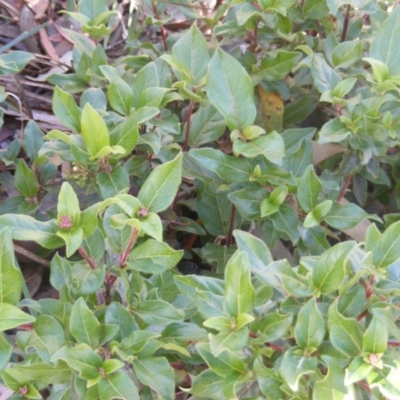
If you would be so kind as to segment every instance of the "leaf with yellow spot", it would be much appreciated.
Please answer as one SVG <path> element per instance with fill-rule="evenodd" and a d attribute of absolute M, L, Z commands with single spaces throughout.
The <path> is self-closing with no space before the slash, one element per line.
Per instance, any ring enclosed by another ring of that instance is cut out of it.
<path fill-rule="evenodd" d="M 261 104 L 262 118 L 264 123 L 265 129 L 269 132 L 273 131 L 280 132 L 282 131 L 283 116 L 283 112 L 284 108 L 281 96 L 277 93 L 269 92 L 265 91 L 261 85 L 257 86 Z"/>

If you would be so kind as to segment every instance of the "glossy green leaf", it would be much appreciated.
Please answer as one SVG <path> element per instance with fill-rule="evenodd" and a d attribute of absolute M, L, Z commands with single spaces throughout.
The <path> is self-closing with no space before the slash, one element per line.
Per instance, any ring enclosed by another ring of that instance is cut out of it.
<path fill-rule="evenodd" d="M 377 317 L 374 316 L 369 324 L 367 329 L 364 334 L 363 339 L 363 347 L 362 345 L 363 352 L 372 354 L 379 355 L 384 353 L 387 347 L 388 333 L 386 328 Z"/>
<path fill-rule="evenodd" d="M 320 224 L 322 220 L 329 212 L 332 206 L 333 202 L 330 200 L 326 200 L 316 205 L 313 210 L 309 213 L 307 215 L 305 219 L 303 224 L 305 228 L 311 228 L 316 226 Z"/>
<path fill-rule="evenodd" d="M 317 306 L 315 298 L 311 298 L 302 308 L 298 315 L 294 333 L 297 342 L 302 348 L 310 350 L 317 348 L 320 345 L 324 338 L 325 334 L 324 320 Z"/>
<path fill-rule="evenodd" d="M 209 62 L 211 58 L 208 51 L 206 39 L 204 37 L 202 33 L 194 23 L 179 39 L 172 48 L 171 52 L 174 58 L 186 66 L 194 78 L 193 84 L 197 86 L 206 75 Z"/>
<path fill-rule="evenodd" d="M 20 270 L 16 264 L 14 258 L 12 237 L 9 228 L 0 229 L 0 303 L 7 303 L 17 305 L 21 297 L 22 283 L 22 275 Z"/>
<path fill-rule="evenodd" d="M 210 348 L 213 355 L 217 358 L 223 351 L 236 351 L 241 350 L 247 345 L 249 338 L 249 332 L 247 327 L 237 330 L 224 330 L 220 331 L 217 335 L 212 335 L 210 334 L 209 338 Z"/>
<path fill-rule="evenodd" d="M 224 398 L 224 394 L 222 390 L 222 386 L 224 378 L 214 372 L 210 369 L 206 369 L 194 378 L 192 382 L 192 386 L 189 392 L 195 396 L 201 397 L 205 396 L 214 400 L 218 400 Z"/>
<path fill-rule="evenodd" d="M 265 395 L 267 399 L 273 399 L 284 398 L 285 395 L 281 388 L 284 382 L 274 370 L 265 366 L 261 357 L 258 357 L 255 361 L 253 366 L 257 379 L 257 381 L 263 394 Z"/>
<path fill-rule="evenodd" d="M 188 143 L 193 148 L 199 147 L 204 144 L 213 142 L 219 138 L 224 132 L 226 125 L 225 119 L 217 110 L 213 105 L 204 106 L 200 106 L 196 113 L 191 117 L 190 124 L 189 138 Z"/>
<path fill-rule="evenodd" d="M 31 198 L 35 197 L 38 191 L 39 187 L 39 183 L 37 177 L 33 171 L 28 167 L 23 159 L 20 159 L 16 166 L 15 175 L 15 185 L 17 189 L 23 196 L 27 198 Z"/>
<path fill-rule="evenodd" d="M 75 102 L 75 101 L 71 94 L 68 93 L 56 86 L 54 92 L 53 97 L 52 108 L 54 113 L 61 123 L 67 127 L 70 128 L 76 132 L 80 132 L 81 124 L 81 111 Z"/>
<path fill-rule="evenodd" d="M 86 303 L 81 296 L 74 304 L 71 309 L 70 326 L 70 330 L 72 334 L 78 343 L 84 343 L 94 348 L 99 344 L 100 324 L 96 317 L 93 313 L 88 307 Z"/>
<path fill-rule="evenodd" d="M 138 115 L 134 114 L 122 123 L 117 125 L 110 133 L 110 142 L 111 146 L 121 146 L 125 150 L 125 154 L 130 154 L 134 149 L 138 140 L 139 136 L 138 128 L 137 123 Z"/>
<path fill-rule="evenodd" d="M 79 5 L 79 10 L 84 16 L 88 17 L 90 21 L 92 21 L 98 16 L 103 13 L 108 11 L 107 4 L 108 3 L 104 0 L 85 0 L 87 1 L 80 2 Z"/>
<path fill-rule="evenodd" d="M 333 49 L 332 56 L 332 60 L 335 67 L 345 68 L 350 66 L 360 59 L 362 56 L 362 46 L 360 41 L 346 41 L 348 42 L 343 42 L 339 44 Z"/>
<path fill-rule="evenodd" d="M 81 117 L 81 132 L 86 149 L 91 156 L 95 156 L 102 148 L 106 146 L 110 146 L 110 139 L 108 129 L 104 121 L 97 111 L 88 103 L 84 107 Z"/>
<path fill-rule="evenodd" d="M 344 205 L 335 202 L 332 206 L 327 214 L 322 219 L 331 226 L 336 229 L 344 230 L 349 229 L 355 226 L 362 221 L 367 218 L 372 218 L 377 219 L 377 217 L 371 216 L 367 213 L 360 207 L 353 203 L 344 204 Z"/>
<path fill-rule="evenodd" d="M 129 176 L 125 169 L 121 166 L 116 166 L 110 173 L 101 172 L 96 175 L 96 182 L 99 188 L 101 194 L 104 199 L 112 198 L 114 196 L 122 192 L 122 193 L 127 191 L 129 187 Z"/>
<path fill-rule="evenodd" d="M 393 264 L 400 259 L 400 221 L 389 226 L 382 235 L 377 242 L 372 250 L 373 254 L 373 258 L 374 264 L 377 268 L 384 268 L 388 267 Z"/>
<path fill-rule="evenodd" d="M 77 372 L 80 378 L 87 380 L 94 379 L 99 376 L 99 370 L 102 366 L 103 362 L 102 358 L 93 350 L 89 346 L 85 344 L 79 344 L 71 348 L 63 347 L 56 353 L 52 357 L 52 361 L 62 360 L 66 362 L 73 370 Z"/>
<path fill-rule="evenodd" d="M 172 202 L 177 192 L 181 182 L 182 168 L 182 153 L 179 153 L 174 159 L 155 168 L 147 178 L 140 191 L 138 197 L 139 201 L 150 211 L 156 213 L 165 210 Z"/>
<path fill-rule="evenodd" d="M 252 314 L 254 306 L 254 289 L 251 283 L 251 274 L 249 260 L 245 252 L 240 251 L 235 253 L 229 261 L 225 269 L 225 281 L 224 302 L 224 306 L 227 312 L 231 316 L 237 316 L 243 313 Z"/>
<path fill-rule="evenodd" d="M 288 335 L 292 322 L 293 318 L 293 314 L 281 314 L 276 310 L 273 312 L 269 313 L 262 318 L 259 325 L 263 340 L 270 342 L 283 338 Z"/>
<path fill-rule="evenodd" d="M 301 53 L 282 50 L 273 50 L 266 53 L 261 62 L 261 66 L 260 71 L 264 79 L 268 81 L 276 81 L 285 78 L 298 63 L 302 57 Z"/>
<path fill-rule="evenodd" d="M 355 241 L 348 241 L 337 244 L 322 254 L 318 259 L 312 271 L 312 283 L 316 290 L 321 293 L 331 293 L 339 288 L 345 277 L 347 268 L 346 267 L 347 259 L 349 256 L 355 245 Z"/>
<path fill-rule="evenodd" d="M 304 15 L 306 19 L 319 19 L 324 17 L 329 13 L 329 9 L 327 5 L 325 0 L 306 0 L 304 3 L 303 7 L 302 7 Z"/>
<path fill-rule="evenodd" d="M 116 398 L 126 400 L 140 400 L 138 389 L 133 381 L 126 373 L 122 372 L 117 372 L 99 380 L 98 386 L 100 398 L 102 400 L 107 400 Z"/>
<path fill-rule="evenodd" d="M 341 77 L 327 62 L 321 54 L 314 54 L 312 58 L 311 65 L 311 73 L 314 80 L 315 87 L 317 88 L 320 93 L 324 93 L 324 92 L 329 90 L 333 90 L 337 84 L 341 81 Z"/>
<path fill-rule="evenodd" d="M 24 130 L 23 141 L 23 146 L 28 156 L 31 160 L 35 160 L 38 156 L 38 153 L 43 144 L 43 133 L 35 121 L 30 120 L 27 124 Z"/>
<path fill-rule="evenodd" d="M 254 98 L 253 84 L 245 69 L 241 66 L 237 60 L 228 54 L 219 49 L 214 54 L 209 65 L 207 76 L 207 94 L 210 101 L 217 110 L 226 118 L 227 124 L 230 130 L 238 129 L 242 129 L 249 125 L 253 124 L 256 114 L 256 110 L 253 98 Z"/>
<path fill-rule="evenodd" d="M 355 357 L 350 363 L 347 367 L 345 373 L 345 378 L 344 382 L 346 386 L 348 386 L 359 381 L 364 380 L 367 376 L 373 369 L 373 365 L 367 363 L 360 357 Z"/>
<path fill-rule="evenodd" d="M 66 246 L 66 255 L 67 257 L 71 257 L 78 249 L 81 246 L 83 238 L 83 229 L 80 227 L 70 230 L 61 230 L 61 229 L 57 231 L 57 236 L 58 236 L 63 239 L 64 242 Z"/>
<path fill-rule="evenodd" d="M 382 62 L 388 66 L 391 75 L 398 75 L 400 72 L 400 67 L 398 61 L 398 56 L 400 49 L 400 43 L 397 39 L 400 32 L 400 10 L 395 7 L 390 13 L 378 32 L 374 37 L 370 47 L 370 57 L 374 58 Z"/>
<path fill-rule="evenodd" d="M 279 210 L 270 217 L 273 223 L 275 229 L 280 232 L 284 232 L 290 239 L 293 243 L 297 243 L 299 237 L 298 222 L 298 217 L 296 211 L 291 207 L 285 203 L 279 207 Z"/>
<path fill-rule="evenodd" d="M 174 390 L 175 386 L 174 379 L 174 373 L 166 358 L 160 357 L 151 357 L 153 358 L 136 359 L 132 362 L 132 366 L 140 382 L 148 386 L 158 393 L 160 397 L 166 400 L 175 400 Z M 153 373 L 157 370 L 157 374 Z"/>
<path fill-rule="evenodd" d="M 283 116 L 283 122 L 286 124 L 292 124 L 297 123 L 302 121 L 314 111 L 318 103 L 319 99 L 317 96 L 311 95 L 304 95 L 297 99 L 286 105 L 285 106 Z"/>
<path fill-rule="evenodd" d="M 227 155 L 221 151 L 209 148 L 203 148 L 191 150 L 189 154 L 196 160 L 206 166 L 206 168 L 214 172 L 223 180 L 228 183 L 237 182 L 248 181 L 253 171 L 253 167 L 250 160 L 233 157 Z"/>
<path fill-rule="evenodd" d="M 311 164 L 306 170 L 300 179 L 297 189 L 297 199 L 301 207 L 305 212 L 309 212 L 316 207 L 319 194 L 322 188 L 322 183 L 315 174 L 314 169 Z"/>
<path fill-rule="evenodd" d="M 15 328 L 21 325 L 31 323 L 35 321 L 34 317 L 22 311 L 17 307 L 11 304 L 7 303 L 0 303 L 0 331 L 3 331 Z"/>
<path fill-rule="evenodd" d="M 124 80 L 120 78 L 121 79 L 112 80 L 109 85 L 107 94 L 108 100 L 112 108 L 117 112 L 125 116 L 129 115 L 131 109 L 133 104 L 133 93 L 130 87 Z"/>
<path fill-rule="evenodd" d="M 317 358 L 313 357 L 307 357 L 303 355 L 297 353 L 298 347 L 290 347 L 284 354 L 280 368 L 280 373 L 286 382 L 293 391 L 297 391 L 299 387 L 299 382 L 303 375 L 314 373 L 317 368 Z"/>
<path fill-rule="evenodd" d="M 127 263 L 127 268 L 150 274 L 160 274 L 176 266 L 183 256 L 183 250 L 175 250 L 168 246 L 166 243 L 157 241 L 152 239 L 149 239 L 139 246 L 134 248 L 134 250 L 130 253 L 129 260 Z"/>
<path fill-rule="evenodd" d="M 328 325 L 329 335 L 332 345 L 339 351 L 347 356 L 352 357 L 359 355 L 362 349 L 363 334 L 364 332 L 363 328 L 357 320 L 353 318 L 346 318 L 337 311 L 337 302 L 333 302 L 329 307 L 328 312 Z"/>
<path fill-rule="evenodd" d="M 63 182 L 61 189 L 59 193 L 57 207 L 57 211 L 58 223 L 61 229 L 72 229 L 78 227 L 80 222 L 81 215 L 79 203 L 78 198 L 74 190 L 71 185 L 67 182 Z M 70 227 L 63 228 L 61 224 L 69 222 Z M 71 221 L 64 221 L 66 217 L 70 217 Z"/>
<path fill-rule="evenodd" d="M 145 322 L 150 325 L 162 325 L 183 320 L 183 313 L 179 310 L 167 302 L 160 300 L 147 300 L 145 301 L 141 301 L 136 307 L 135 311 L 138 316 Z"/>
<path fill-rule="evenodd" d="M 313 392 L 313 400 L 325 399 L 329 398 L 333 400 L 345 400 L 348 390 L 344 383 L 344 372 L 342 367 L 337 359 L 326 355 L 322 355 L 322 358 L 327 365 L 328 369 L 326 376 L 322 380 L 318 380 L 314 385 Z"/>
<path fill-rule="evenodd" d="M 275 164 L 280 165 L 282 164 L 282 159 L 284 155 L 284 143 L 282 137 L 276 132 L 274 131 L 266 135 L 261 136 L 253 140 L 245 142 L 239 139 L 235 139 L 233 142 L 233 151 L 236 156 L 242 155 L 248 158 L 253 158 L 259 155 L 263 155 L 267 160 Z"/>

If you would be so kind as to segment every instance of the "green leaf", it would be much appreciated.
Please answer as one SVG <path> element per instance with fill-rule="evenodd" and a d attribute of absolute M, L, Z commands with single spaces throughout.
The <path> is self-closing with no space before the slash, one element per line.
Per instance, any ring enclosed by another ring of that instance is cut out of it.
<path fill-rule="evenodd" d="M 386 327 L 382 323 L 375 315 L 369 324 L 367 329 L 364 334 L 363 339 L 363 347 L 362 345 L 363 352 L 378 355 L 383 354 L 387 348 L 388 334 Z"/>
<path fill-rule="evenodd" d="M 77 196 L 74 190 L 71 185 L 67 182 L 63 182 L 61 189 L 59 193 L 57 207 L 57 216 L 59 225 L 61 229 L 73 229 L 79 226 L 81 215 L 79 203 Z M 71 218 L 70 228 L 62 228 L 61 224 L 62 224 L 65 217 Z"/>
<path fill-rule="evenodd" d="M 322 144 L 329 143 L 336 143 L 344 141 L 352 132 L 346 125 L 337 118 L 334 118 L 327 122 L 323 126 L 319 132 L 319 136 L 318 143 Z"/>
<path fill-rule="evenodd" d="M 332 345 L 338 350 L 349 357 L 354 357 L 360 354 L 362 350 L 363 328 L 357 320 L 353 318 L 346 318 L 337 311 L 337 303 L 336 301 L 330 305 L 328 311 L 328 325 L 329 335 Z"/>
<path fill-rule="evenodd" d="M 279 210 L 270 217 L 273 223 L 275 229 L 280 232 L 283 232 L 289 236 L 293 244 L 297 243 L 299 237 L 298 222 L 298 217 L 296 211 L 292 207 L 285 203 L 280 206 Z"/>
<path fill-rule="evenodd" d="M 374 58 L 381 61 L 388 66 L 391 75 L 396 75 L 400 74 L 400 66 L 398 62 L 398 56 L 400 49 L 400 42 L 398 39 L 400 32 L 400 10 L 395 7 L 390 13 L 378 32 L 374 37 L 370 47 L 370 57 Z"/>
<path fill-rule="evenodd" d="M 172 202 L 177 192 L 181 182 L 182 168 L 182 153 L 179 153 L 174 159 L 155 168 L 147 178 L 142 187 L 139 193 L 138 198 L 141 202 L 149 211 L 157 213 L 166 209 Z"/>
<path fill-rule="evenodd" d="M 355 357 L 350 363 L 346 369 L 345 374 L 345 378 L 344 382 L 346 386 L 352 385 L 354 383 L 362 380 L 366 378 L 369 373 L 374 369 L 373 365 L 367 363 L 360 357 Z"/>
<path fill-rule="evenodd" d="M 39 183 L 37 178 L 34 172 L 28 167 L 23 159 L 20 159 L 16 166 L 15 175 L 15 185 L 17 189 L 24 197 L 29 198 L 34 198 L 39 190 Z"/>
<path fill-rule="evenodd" d="M 329 9 L 327 5 L 325 0 L 306 0 L 303 5 L 302 9 L 304 14 L 305 19 L 320 19 L 324 17 L 329 13 Z"/>
<path fill-rule="evenodd" d="M 237 182 L 248 181 L 253 171 L 254 168 L 249 159 L 240 158 L 229 156 L 221 151 L 209 148 L 203 148 L 199 149 L 194 149 L 189 152 L 190 156 L 204 165 L 208 169 L 214 172 L 223 180 L 228 183 Z"/>
<path fill-rule="evenodd" d="M 207 42 L 200 30 L 199 30 L 194 23 L 179 39 L 172 48 L 171 52 L 174 58 L 186 66 L 194 78 L 193 84 L 197 86 L 207 73 L 208 64 L 211 58 L 208 51 Z"/>
<path fill-rule="evenodd" d="M 260 71 L 263 77 L 267 81 L 276 81 L 285 78 L 298 63 L 303 55 L 299 52 L 293 52 L 282 50 L 273 50 L 266 53 L 261 62 Z"/>
<path fill-rule="evenodd" d="M 68 93 L 56 86 L 54 91 L 52 105 L 53 112 L 62 124 L 76 132 L 80 132 L 81 126 L 81 111 L 75 102 L 75 101 L 71 94 Z"/>
<path fill-rule="evenodd" d="M 81 119 L 81 132 L 86 149 L 91 156 L 95 156 L 102 148 L 106 146 L 110 146 L 110 139 L 108 129 L 103 119 L 93 107 L 88 103 L 86 103 L 82 112 Z"/>
<path fill-rule="evenodd" d="M 31 323 L 35 321 L 34 317 L 22 311 L 17 307 L 11 304 L 5 303 L 0 303 L 0 331 L 3 331 L 15 328 L 21 325 Z"/>
<path fill-rule="evenodd" d="M 230 130 L 238 129 L 240 130 L 253 123 L 256 115 L 256 110 L 254 102 L 254 95 L 253 84 L 249 76 L 246 71 L 235 58 L 219 49 L 214 54 L 209 65 L 207 76 L 207 94 L 210 101 L 219 112 L 226 118 L 227 124 Z"/>
<path fill-rule="evenodd" d="M 90 21 L 93 21 L 99 15 L 108 11 L 107 2 L 106 0 L 86 0 L 79 3 L 79 12 L 88 17 Z"/>
<path fill-rule="evenodd" d="M 40 149 L 43 145 L 43 133 L 40 129 L 36 122 L 31 119 L 27 124 L 24 130 L 23 139 L 23 146 L 30 160 L 34 160 L 38 157 L 38 153 Z"/>
<path fill-rule="evenodd" d="M 223 330 L 227 330 L 232 329 L 233 320 L 232 319 L 225 316 L 216 316 L 210 318 L 203 322 L 203 325 L 208 328 L 214 329 L 218 331 Z"/>
<path fill-rule="evenodd" d="M 292 326 L 293 314 L 281 314 L 276 310 L 273 312 L 269 313 L 262 318 L 259 325 L 259 328 L 262 333 L 262 337 L 264 341 L 272 342 L 279 339 L 286 337 L 288 335 L 290 327 Z"/>
<path fill-rule="evenodd" d="M 313 357 L 308 357 L 298 354 L 299 347 L 292 347 L 284 353 L 281 365 L 280 366 L 280 373 L 286 382 L 293 391 L 297 391 L 299 388 L 299 382 L 302 376 L 304 375 L 313 373 L 317 371 L 317 358 Z"/>
<path fill-rule="evenodd" d="M 225 279 L 224 302 L 224 306 L 227 312 L 231 316 L 237 316 L 244 313 L 251 314 L 253 313 L 254 303 L 254 289 L 251 283 L 251 274 L 249 260 L 246 253 L 242 251 L 239 251 L 233 255 L 229 261 L 225 269 Z"/>
<path fill-rule="evenodd" d="M 22 283 L 22 276 L 21 272 L 15 263 L 15 258 L 14 258 L 12 237 L 9 228 L 0 229 L 0 303 L 7 303 L 17 305 L 21 297 Z"/>
<path fill-rule="evenodd" d="M 193 148 L 199 147 L 204 144 L 213 142 L 219 138 L 224 132 L 226 125 L 225 119 L 217 110 L 213 105 L 209 105 L 205 107 L 200 106 L 197 112 L 192 117 L 190 121 L 190 127 L 188 144 Z"/>
<path fill-rule="evenodd" d="M 384 268 L 388 267 L 393 264 L 400 259 L 400 221 L 399 221 L 389 226 L 381 236 L 377 242 L 372 250 L 374 264 L 376 268 Z"/>
<path fill-rule="evenodd" d="M 4 333 L 0 333 L 0 372 L 2 372 L 7 366 L 10 360 L 11 354 L 12 356 L 13 347 L 9 342 L 7 339 L 6 335 Z"/>
<path fill-rule="evenodd" d="M 194 378 L 192 382 L 192 386 L 189 392 L 195 396 L 200 398 L 203 397 L 209 398 L 214 400 L 218 400 L 224 398 L 225 396 L 222 390 L 223 383 L 225 379 L 211 370 L 212 369 L 206 369 Z"/>
<path fill-rule="evenodd" d="M 274 213 L 278 211 L 280 206 L 285 200 L 288 193 L 288 189 L 287 186 L 277 186 L 273 191 L 268 198 L 264 199 L 260 204 L 261 216 L 265 217 Z"/>
<path fill-rule="evenodd" d="M 183 250 L 175 250 L 168 246 L 166 243 L 157 241 L 152 239 L 149 239 L 137 247 L 130 253 L 129 260 L 127 263 L 127 268 L 149 274 L 160 274 L 176 266 L 183 256 Z"/>
<path fill-rule="evenodd" d="M 340 43 L 333 49 L 332 56 L 333 65 L 336 67 L 346 68 L 352 65 L 360 59 L 362 55 L 362 48 L 361 41 L 348 41 Z"/>
<path fill-rule="evenodd" d="M 253 140 L 245 142 L 237 138 L 233 142 L 233 151 L 236 156 L 242 155 L 248 158 L 254 158 L 259 155 L 263 155 L 269 162 L 279 165 L 282 165 L 282 159 L 285 154 L 284 143 L 282 137 L 276 132 L 274 131 L 266 135 L 261 136 Z"/>
<path fill-rule="evenodd" d="M 8 214 L 0 216 L 0 228 L 7 227 L 10 229 L 13 239 L 17 240 L 26 241 L 32 240 L 33 241 L 48 249 L 51 249 L 59 247 L 63 245 L 63 240 L 56 235 L 58 228 L 54 220 L 44 222 L 38 221 L 29 216 L 12 214 Z"/>
<path fill-rule="evenodd" d="M 0 59 L 0 74 L 7 76 L 15 74 L 21 71 L 31 60 L 36 59 L 33 55 L 27 52 L 21 51 L 12 51 L 6 54 L 1 54 Z"/>
<path fill-rule="evenodd" d="M 116 399 L 131 400 L 139 400 L 140 398 L 137 387 L 133 381 L 126 373 L 122 372 L 117 372 L 110 375 L 105 378 L 100 379 L 98 386 L 100 398 L 102 400 Z"/>
<path fill-rule="evenodd" d="M 122 123 L 117 125 L 110 133 L 110 142 L 111 146 L 121 146 L 125 151 L 125 155 L 130 154 L 134 149 L 138 140 L 139 136 L 137 121 L 138 117 L 136 113 L 135 113 Z"/>
<path fill-rule="evenodd" d="M 344 372 L 342 367 L 338 359 L 326 355 L 322 355 L 322 358 L 327 365 L 328 371 L 325 377 L 321 380 L 316 381 L 314 385 L 313 392 L 313 400 L 325 399 L 340 400 L 345 400 L 348 390 L 344 383 Z"/>
<path fill-rule="evenodd" d="M 101 172 L 96 175 L 96 182 L 99 188 L 102 197 L 105 199 L 111 198 L 122 192 L 126 192 L 129 187 L 129 176 L 126 170 L 121 166 L 115 166 L 110 173 Z"/>
<path fill-rule="evenodd" d="M 352 90 L 357 80 L 356 78 L 348 78 L 338 83 L 332 93 L 333 96 L 338 98 L 342 98 Z"/>
<path fill-rule="evenodd" d="M 367 213 L 360 207 L 353 203 L 343 204 L 335 202 L 332 206 L 327 214 L 323 218 L 324 221 L 331 226 L 336 229 L 343 230 L 349 229 L 355 226 L 362 221 L 367 218 L 373 218 L 378 220 L 378 217 L 371 216 Z"/>
<path fill-rule="evenodd" d="M 123 79 L 119 78 L 120 79 L 112 80 L 110 83 L 107 94 L 108 99 L 111 106 L 115 111 L 125 116 L 129 115 L 131 109 L 133 104 L 133 93 L 130 87 Z"/>
<path fill-rule="evenodd" d="M 64 360 L 74 371 L 78 372 L 79 377 L 86 380 L 96 379 L 99 375 L 99 370 L 102 366 L 103 362 L 102 358 L 93 350 L 87 345 L 82 343 L 75 346 L 71 348 L 63 347 L 56 353 L 52 356 L 51 361 Z"/>
<path fill-rule="evenodd" d="M 135 359 L 132 363 L 133 368 L 140 382 L 152 388 L 162 399 L 169 400 L 174 400 L 175 398 L 174 392 L 175 386 L 174 377 L 174 373 L 166 358 L 160 357 L 151 357 L 153 358 Z"/>
<path fill-rule="evenodd" d="M 209 337 L 210 348 L 212 353 L 215 357 L 219 357 L 220 354 L 225 351 L 233 351 L 233 352 L 241 350 L 247 345 L 249 338 L 249 332 L 247 327 L 237 330 L 224 330 L 220 331 L 217 335 L 210 334 Z"/>
<path fill-rule="evenodd" d="M 297 342 L 302 348 L 313 351 L 315 349 L 321 344 L 324 338 L 325 334 L 324 320 L 317 306 L 315 298 L 311 298 L 301 309 L 298 315 L 295 327 L 294 334 Z"/>
<path fill-rule="evenodd" d="M 58 236 L 64 240 L 66 247 L 66 255 L 67 257 L 71 257 L 78 249 L 81 246 L 83 238 L 83 228 L 79 227 L 72 230 L 67 231 L 63 230 L 58 230 L 57 232 L 57 236 Z"/>
<path fill-rule="evenodd" d="M 311 228 L 316 226 L 320 224 L 322 220 L 329 212 L 331 208 L 333 203 L 332 200 L 326 200 L 316 205 L 314 208 L 306 217 L 303 224 L 305 228 Z"/>
<path fill-rule="evenodd" d="M 334 90 L 335 86 L 342 80 L 339 74 L 335 72 L 335 70 L 329 66 L 327 62 L 321 54 L 314 54 L 312 58 L 311 65 L 311 73 L 314 80 L 315 86 L 320 93 L 323 93 L 329 90 Z"/>
<path fill-rule="evenodd" d="M 85 343 L 93 348 L 97 347 L 99 343 L 100 329 L 100 324 L 99 322 L 93 313 L 88 307 L 86 303 L 81 296 L 74 304 L 72 307 L 69 327 L 72 335 L 78 343 Z"/>
<path fill-rule="evenodd" d="M 297 199 L 301 207 L 305 212 L 309 212 L 317 206 L 318 196 L 322 188 L 322 183 L 318 178 L 315 173 L 312 164 L 306 170 L 300 179 L 297 189 Z"/>
<path fill-rule="evenodd" d="M 279 399 L 285 397 L 285 393 L 280 389 L 284 382 L 272 368 L 265 367 L 262 358 L 258 357 L 254 362 L 253 369 L 256 375 L 258 383 L 262 392 L 266 397 L 268 399 Z"/>
<path fill-rule="evenodd" d="M 315 109 L 319 101 L 318 96 L 312 95 L 304 95 L 286 105 L 285 106 L 283 116 L 283 120 L 284 124 L 294 124 L 302 121 L 312 113 Z"/>
<path fill-rule="evenodd" d="M 145 322 L 150 325 L 164 325 L 174 322 L 182 321 L 184 316 L 182 312 L 167 302 L 160 300 L 145 300 L 147 301 L 142 301 L 136 306 L 135 311 L 138 316 Z"/>
<path fill-rule="evenodd" d="M 346 275 L 346 263 L 348 258 L 356 243 L 352 241 L 339 243 L 323 253 L 318 259 L 312 271 L 312 284 L 318 292 L 327 294 L 333 292 L 339 288 L 343 281 Z"/>
<path fill-rule="evenodd" d="M 212 371 L 221 376 L 225 376 L 232 371 L 236 371 L 240 373 L 244 373 L 246 369 L 245 364 L 236 354 L 230 351 L 224 351 L 216 357 L 212 354 L 209 343 L 197 343 L 196 348 L 200 355 L 206 362 Z"/>

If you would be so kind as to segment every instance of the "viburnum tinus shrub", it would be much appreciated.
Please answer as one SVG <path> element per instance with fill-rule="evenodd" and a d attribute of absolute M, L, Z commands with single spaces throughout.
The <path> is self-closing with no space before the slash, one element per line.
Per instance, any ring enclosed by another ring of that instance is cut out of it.
<path fill-rule="evenodd" d="M 104 0 L 82 1 L 67 14 L 81 22 L 83 33 L 69 32 L 74 45 L 73 73 L 51 76 L 48 81 L 54 85 L 53 110 L 65 130 L 54 129 L 44 133 L 32 120 L 25 126 L 23 138 L 0 155 L 10 170 L 0 174 L 9 196 L 2 204 L 0 220 L 0 328 L 0 366 L 2 385 L 15 393 L 10 398 L 89 399 L 358 399 L 400 399 L 399 374 L 399 219 L 397 208 L 398 85 L 399 9 L 388 2 L 296 1 L 228 2 L 219 6 L 215 14 L 204 18 L 190 3 L 171 7 L 199 23 L 170 36 L 166 24 L 171 17 L 166 3 L 144 1 L 137 9 L 128 31 L 127 56 L 109 61 L 105 47 L 116 14 Z M 12 250 L 13 240 L 36 242 L 36 258 L 50 260 L 50 281 L 59 298 L 31 299 Z"/>

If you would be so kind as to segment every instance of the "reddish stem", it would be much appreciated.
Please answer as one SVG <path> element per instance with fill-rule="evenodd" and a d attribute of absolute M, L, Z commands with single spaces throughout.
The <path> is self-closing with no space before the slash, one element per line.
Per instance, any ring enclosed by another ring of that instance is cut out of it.
<path fill-rule="evenodd" d="M 400 342 L 388 341 L 387 344 L 389 346 L 396 347 L 400 347 Z"/>
<path fill-rule="evenodd" d="M 93 259 L 90 257 L 88 255 L 85 251 L 81 245 L 78 250 L 79 253 L 82 257 L 87 263 L 91 269 L 96 269 L 96 266 Z"/>
<path fill-rule="evenodd" d="M 194 102 L 195 101 L 191 100 L 190 101 L 188 108 L 188 112 L 186 124 L 185 135 L 183 146 L 183 150 L 184 152 L 188 151 L 188 143 L 190 130 L 191 122 L 191 117 L 193 112 Z"/>
<path fill-rule="evenodd" d="M 282 353 L 284 352 L 284 348 L 282 346 L 276 345 L 272 343 L 268 342 L 266 342 L 265 345 L 273 349 L 274 350 L 275 350 Z"/>
<path fill-rule="evenodd" d="M 338 196 L 337 201 L 340 202 L 344 197 L 351 182 L 352 177 L 349 173 L 349 175 L 347 175 L 342 187 Z"/>
<path fill-rule="evenodd" d="M 345 40 L 347 35 L 349 22 L 350 16 L 349 14 L 351 9 L 351 5 L 349 3 L 346 8 L 346 11 L 344 19 L 342 35 L 341 36 L 341 42 L 344 42 Z"/>
<path fill-rule="evenodd" d="M 234 204 L 232 204 L 231 214 L 230 221 L 230 225 L 228 235 L 226 241 L 226 246 L 229 247 L 232 245 L 232 240 L 234 227 L 236 214 L 236 208 Z"/>
<path fill-rule="evenodd" d="M 160 28 L 160 29 L 163 46 L 165 51 L 168 51 L 168 48 L 166 38 L 167 34 L 165 29 L 162 25 Z M 161 20 L 160 16 L 158 12 L 156 4 L 153 1 L 152 5 L 154 14 L 157 20 Z"/>
<path fill-rule="evenodd" d="M 140 231 L 136 228 L 133 228 L 131 237 L 129 242 L 125 250 L 120 255 L 120 261 L 119 265 L 123 268 L 126 266 L 126 262 L 129 256 L 129 254 L 133 247 L 136 242 L 139 232 Z"/>

